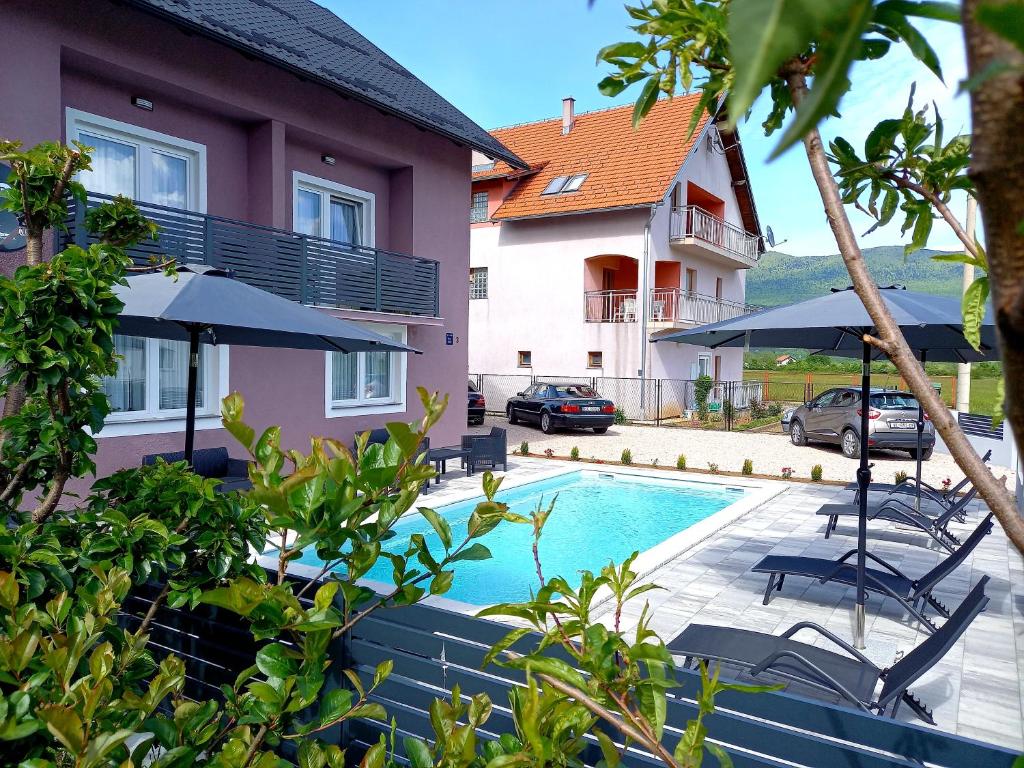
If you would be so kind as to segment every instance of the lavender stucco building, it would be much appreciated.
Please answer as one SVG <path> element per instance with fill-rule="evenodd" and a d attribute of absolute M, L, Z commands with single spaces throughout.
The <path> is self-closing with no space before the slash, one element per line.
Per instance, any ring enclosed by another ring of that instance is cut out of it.
<path fill-rule="evenodd" d="M 5 4 L 0 135 L 31 145 L 42 140 L 79 140 L 95 148 L 92 171 L 82 175 L 92 205 L 111 194 L 130 194 L 162 227 L 159 252 L 233 268 L 239 278 L 386 333 L 422 351 L 423 355 L 330 355 L 305 351 L 219 347 L 204 351 L 196 447 L 235 446 L 218 421 L 219 399 L 230 390 L 243 393 L 253 426 L 282 425 L 285 445 L 302 448 L 314 433 L 349 441 L 355 432 L 420 415 L 416 385 L 453 394 L 452 405 L 432 436 L 438 445 L 454 442 L 465 426 L 469 245 L 467 214 L 470 184 L 465 172 L 473 149 L 520 166 L 518 158 L 401 66 L 329 12 L 308 0 L 141 0 L 130 2 L 67 0 L 54 3 L 14 0 Z M 176 343 L 120 337 L 120 374 L 105 384 L 115 410 L 99 437 L 98 473 L 138 464 L 143 454 L 181 449 L 186 351 Z M 82 227 L 71 225 L 70 239 L 86 237 Z M 6 253 L 8 270 L 20 256 Z"/>

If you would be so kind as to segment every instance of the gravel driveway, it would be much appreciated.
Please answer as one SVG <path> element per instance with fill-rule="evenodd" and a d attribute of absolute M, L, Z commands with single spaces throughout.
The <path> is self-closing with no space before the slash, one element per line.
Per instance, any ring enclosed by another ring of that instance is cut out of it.
<path fill-rule="evenodd" d="M 739 472 L 745 459 L 751 459 L 756 474 L 780 475 L 782 466 L 792 467 L 796 477 L 809 478 L 813 464 L 822 464 L 824 479 L 854 481 L 858 461 L 846 458 L 838 447 L 825 445 L 794 446 L 786 434 L 708 431 L 682 428 L 629 425 L 612 426 L 604 436 L 588 431 L 561 431 L 547 436 L 535 426 L 509 425 L 505 418 L 489 416 L 484 426 L 470 427 L 472 433 L 485 433 L 493 424 L 508 429 L 508 450 L 517 449 L 523 440 L 528 441 L 531 454 L 540 454 L 550 447 L 557 456 L 567 456 L 573 446 L 578 447 L 581 457 L 618 461 L 624 448 L 630 448 L 635 463 L 650 464 L 656 459 L 660 465 L 674 466 L 679 453 L 685 453 L 689 469 L 706 469 L 709 463 L 716 463 L 722 471 Z M 892 482 L 896 472 L 903 471 L 914 476 L 917 465 L 903 452 L 880 450 L 870 453 L 874 465 L 872 478 L 878 482 Z M 938 487 L 947 476 L 954 484 L 964 476 L 949 455 L 936 452 L 923 466 L 923 480 Z M 997 477 L 1007 474 L 1008 487 L 1013 487 L 1013 471 L 1002 467 L 992 467 Z"/>

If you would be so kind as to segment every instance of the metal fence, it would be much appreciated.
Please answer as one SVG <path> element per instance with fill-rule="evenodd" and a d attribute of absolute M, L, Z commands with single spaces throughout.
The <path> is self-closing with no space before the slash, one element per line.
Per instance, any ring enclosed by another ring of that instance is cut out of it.
<path fill-rule="evenodd" d="M 727 752 L 736 768 L 819 768 L 824 765 L 854 768 L 908 768 L 925 764 L 939 768 L 970 766 L 1011 768 L 1016 753 L 997 746 L 783 692 L 749 694 L 723 690 L 715 699 L 715 712 L 704 719 L 709 738 Z M 370 700 L 383 706 L 397 727 L 396 758 L 407 765 L 403 742 L 405 735 L 433 741 L 430 707 L 435 698 L 450 699 L 450 690 L 457 684 L 465 697 L 485 692 L 494 704 L 491 716 L 479 734 L 485 739 L 516 730 L 509 704 L 510 691 L 526 682 L 524 672 L 482 663 L 488 649 L 508 632 L 508 626 L 432 606 L 416 605 L 380 611 L 356 624 L 346 636 L 332 643 L 329 653 L 335 664 L 328 688 L 351 684 L 337 669 L 352 669 L 367 683 L 372 682 L 377 663 L 393 660 L 393 673 L 371 693 Z M 173 652 L 186 660 L 186 696 L 199 699 L 221 699 L 218 683 L 231 683 L 240 672 L 253 664 L 257 647 L 243 621 L 231 611 L 200 605 L 195 610 L 160 608 L 153 624 L 149 649 L 158 657 Z M 696 716 L 701 683 L 693 670 L 679 669 L 674 672 L 679 685 L 671 690 L 665 714 L 665 742 L 671 750 L 689 720 Z M 320 734 L 321 738 L 347 749 L 350 765 L 354 765 L 391 725 L 390 721 L 354 720 Z M 654 768 L 664 765 L 651 755 L 633 747 L 623 765 Z M 132 613 L 146 611 L 156 589 L 125 604 Z M 581 756 L 585 766 L 597 765 L 602 755 L 593 740 Z M 540 637 L 528 634 L 511 647 L 520 653 L 535 645 Z M 548 651 L 570 664 L 574 661 L 557 647 Z M 285 757 L 293 757 L 294 749 L 288 743 L 279 748 Z M 129 626 L 137 626 L 138 618 L 124 616 Z"/>
<path fill-rule="evenodd" d="M 589 385 L 604 397 L 612 400 L 625 421 L 683 425 L 695 420 L 697 413 L 696 380 L 661 378 L 589 377 L 523 374 L 470 374 L 486 401 L 488 414 L 504 414 L 508 400 L 527 389 L 539 380 L 565 381 Z M 740 419 L 748 414 L 753 404 L 775 402 L 785 405 L 805 402 L 808 389 L 803 386 L 773 386 L 768 393 L 760 380 L 715 382 L 708 396 L 709 418 L 701 427 L 728 430 L 734 428 Z"/>

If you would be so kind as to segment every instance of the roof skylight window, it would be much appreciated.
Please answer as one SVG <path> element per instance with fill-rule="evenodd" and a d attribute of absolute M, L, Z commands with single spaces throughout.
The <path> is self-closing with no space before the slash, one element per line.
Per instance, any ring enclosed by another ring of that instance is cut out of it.
<path fill-rule="evenodd" d="M 589 174 L 579 174 L 570 176 L 558 176 L 552 179 L 541 193 L 543 195 L 550 195 L 577 192 Z"/>

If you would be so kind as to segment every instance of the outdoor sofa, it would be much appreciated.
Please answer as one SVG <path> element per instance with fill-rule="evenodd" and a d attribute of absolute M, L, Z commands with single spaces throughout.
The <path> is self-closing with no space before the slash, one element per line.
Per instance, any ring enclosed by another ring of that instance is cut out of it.
<path fill-rule="evenodd" d="M 226 447 L 196 449 L 193 453 L 192 471 L 205 478 L 218 479 L 222 481 L 217 490 L 223 492 L 234 490 L 248 490 L 251 486 L 248 473 L 248 460 L 230 458 Z M 142 465 L 154 465 L 159 458 L 168 463 L 185 461 L 184 451 L 174 451 L 143 456 Z"/>
<path fill-rule="evenodd" d="M 989 577 L 984 575 L 944 625 L 890 667 L 880 668 L 863 654 L 825 628 L 810 622 L 799 622 L 781 635 L 777 635 L 722 626 L 691 624 L 666 646 L 673 655 L 685 657 L 684 665 L 690 667 L 696 660 L 715 661 L 745 670 L 755 677 L 764 673 L 834 696 L 838 702 L 867 712 L 895 717 L 902 702 L 906 703 L 925 722 L 935 725 L 933 713 L 908 690 L 948 652 L 989 601 L 984 592 Z M 838 647 L 841 652 L 793 640 L 793 635 L 804 629 L 815 631 Z M 880 681 L 883 685 L 876 697 L 875 690 Z"/>
<path fill-rule="evenodd" d="M 866 557 L 883 568 L 865 568 L 865 587 L 867 591 L 893 598 L 908 612 L 921 622 L 926 631 L 933 632 L 937 627 L 924 613 L 927 604 L 947 619 L 950 612 L 932 594 L 933 589 L 962 563 L 992 529 L 992 513 L 989 513 L 962 546 L 946 557 L 920 578 L 913 579 L 877 555 L 867 552 Z M 773 591 L 781 591 L 786 576 L 800 576 L 818 579 L 820 583 L 838 583 L 850 586 L 857 586 L 857 568 L 846 560 L 856 555 L 857 549 L 852 549 L 837 560 L 813 557 L 768 555 L 753 566 L 752 572 L 770 574 L 763 601 L 766 606 L 770 602 Z"/>

